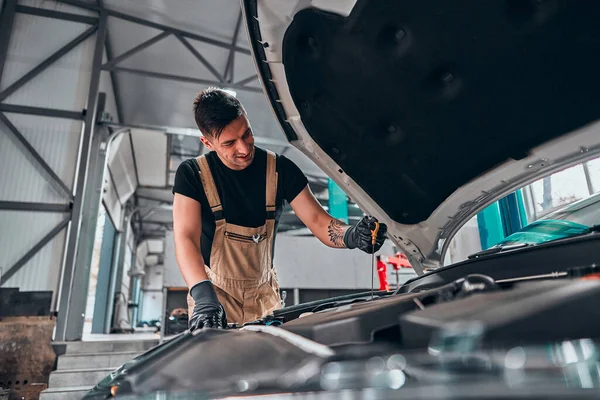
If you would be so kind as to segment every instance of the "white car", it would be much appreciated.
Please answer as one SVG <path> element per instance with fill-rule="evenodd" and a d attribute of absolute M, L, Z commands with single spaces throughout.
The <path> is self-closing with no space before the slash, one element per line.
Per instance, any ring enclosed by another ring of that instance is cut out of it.
<path fill-rule="evenodd" d="M 367 213 L 388 224 L 389 238 L 407 255 L 418 276 L 393 293 L 365 294 L 288 307 L 240 329 L 189 331 L 146 354 L 103 381 L 87 398 L 99 398 L 115 385 L 119 396 L 180 398 L 276 395 L 280 398 L 444 398 L 597 398 L 600 384 L 600 308 L 596 306 L 600 293 L 600 236 L 595 232 L 508 251 L 500 251 L 439 268 L 451 238 L 466 221 L 494 201 L 535 180 L 600 155 L 600 2 L 565 0 L 429 0 L 243 0 L 244 17 L 256 66 L 265 93 L 289 142 L 310 157 Z M 434 271 L 422 275 L 425 267 Z"/>

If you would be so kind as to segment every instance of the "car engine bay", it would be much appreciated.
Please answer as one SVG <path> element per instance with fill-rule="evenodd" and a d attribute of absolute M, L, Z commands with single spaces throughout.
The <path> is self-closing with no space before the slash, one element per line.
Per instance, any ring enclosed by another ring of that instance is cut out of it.
<path fill-rule="evenodd" d="M 454 398 L 463 398 L 478 385 L 503 389 L 511 388 L 511 398 L 520 398 L 521 391 L 539 390 L 535 383 L 543 382 L 546 387 L 542 395 L 578 398 L 582 393 L 564 392 L 600 385 L 600 349 L 593 340 L 600 338 L 600 312 L 594 300 L 600 297 L 600 269 L 597 265 L 597 253 L 587 253 L 587 262 L 554 270 L 557 260 L 527 268 L 521 266 L 521 273 L 510 278 L 488 266 L 500 261 L 513 261 L 511 268 L 519 268 L 519 259 L 528 259 L 522 250 L 468 261 L 462 266 L 475 264 L 488 274 L 470 273 L 456 279 L 447 279 L 460 271 L 454 268 L 443 269 L 410 281 L 395 293 L 379 291 L 372 300 L 369 292 L 283 308 L 260 320 L 223 330 L 205 329 L 184 333 L 158 346 L 121 367 L 98 385 L 86 398 L 107 398 L 111 387 L 120 396 L 139 396 L 156 392 L 201 394 L 211 397 L 263 395 L 277 393 L 330 393 L 346 389 L 378 388 L 385 391 L 410 390 L 414 398 L 436 398 L 434 393 L 421 391 L 425 385 L 443 385 Z M 597 243 L 595 237 L 573 240 L 538 248 L 538 261 L 562 246 L 564 256 L 574 249 Z"/>

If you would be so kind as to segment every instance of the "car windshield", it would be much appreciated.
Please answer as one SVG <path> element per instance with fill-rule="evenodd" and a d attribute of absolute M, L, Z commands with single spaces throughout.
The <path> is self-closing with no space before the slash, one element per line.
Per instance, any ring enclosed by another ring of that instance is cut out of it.
<path fill-rule="evenodd" d="M 554 240 L 585 234 L 600 224 L 600 193 L 594 195 L 553 212 L 534 222 L 526 226 L 519 231 L 512 234 L 494 246 L 494 248 L 517 244 L 539 244 Z"/>

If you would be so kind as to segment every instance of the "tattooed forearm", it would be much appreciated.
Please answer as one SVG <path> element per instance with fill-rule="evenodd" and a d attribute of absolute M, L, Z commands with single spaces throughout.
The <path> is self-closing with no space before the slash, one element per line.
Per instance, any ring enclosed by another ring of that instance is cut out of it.
<path fill-rule="evenodd" d="M 332 219 L 328 226 L 328 233 L 331 243 L 338 247 L 343 248 L 341 247 L 346 247 L 343 240 L 345 231 L 346 225 L 335 219 Z"/>

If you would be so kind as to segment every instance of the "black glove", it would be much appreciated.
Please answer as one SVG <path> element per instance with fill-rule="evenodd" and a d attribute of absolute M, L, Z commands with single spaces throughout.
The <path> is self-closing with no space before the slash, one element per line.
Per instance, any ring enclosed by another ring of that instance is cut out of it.
<path fill-rule="evenodd" d="M 219 302 L 211 281 L 204 281 L 194 285 L 190 290 L 190 294 L 195 303 L 192 314 L 189 319 L 189 327 L 190 331 L 205 328 L 212 328 L 227 329 L 227 320 L 225 311 L 223 307 Z"/>
<path fill-rule="evenodd" d="M 385 223 L 380 223 L 379 229 L 376 239 L 374 252 L 372 246 L 372 232 L 375 228 L 375 223 L 377 220 L 371 216 L 365 216 L 355 225 L 346 230 L 344 237 L 344 244 L 350 249 L 358 248 L 366 253 L 371 254 L 378 251 L 381 247 L 386 239 L 387 227 Z"/>

